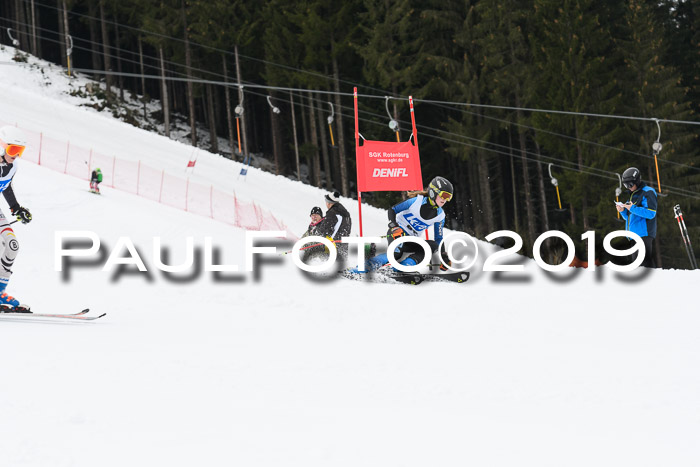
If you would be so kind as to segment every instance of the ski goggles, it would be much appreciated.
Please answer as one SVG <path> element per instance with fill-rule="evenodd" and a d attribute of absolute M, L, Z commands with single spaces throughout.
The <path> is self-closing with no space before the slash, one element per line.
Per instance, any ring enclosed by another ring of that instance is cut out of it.
<path fill-rule="evenodd" d="M 635 182 L 633 181 L 631 182 L 623 182 L 623 187 L 624 185 L 627 189 L 631 189 L 635 184 Z"/>
<path fill-rule="evenodd" d="M 438 197 L 442 198 L 446 201 L 450 201 L 452 199 L 453 195 L 452 193 L 445 191 L 442 191 L 438 192 Z"/>
<path fill-rule="evenodd" d="M 6 155 L 8 155 L 12 157 L 21 157 L 25 149 L 25 146 L 13 144 L 6 144 L 8 145 L 4 145 L 4 150 Z"/>

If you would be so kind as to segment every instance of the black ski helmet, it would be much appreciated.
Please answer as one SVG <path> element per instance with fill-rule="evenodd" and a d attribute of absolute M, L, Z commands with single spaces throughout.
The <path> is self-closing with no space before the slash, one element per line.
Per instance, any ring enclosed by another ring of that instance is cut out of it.
<path fill-rule="evenodd" d="M 320 207 L 316 206 L 317 207 L 313 207 L 310 213 L 310 216 L 316 214 L 322 217 L 324 216 Z"/>
<path fill-rule="evenodd" d="M 428 187 L 428 197 L 434 204 L 436 199 L 442 192 L 449 193 L 450 197 L 445 199 L 448 201 L 450 200 L 454 192 L 453 185 L 445 177 L 437 176 L 432 179 Z"/>
<path fill-rule="evenodd" d="M 622 177 L 622 182 L 625 187 L 629 188 L 634 185 L 639 186 L 641 182 L 641 175 L 639 169 L 634 167 L 630 167 L 623 172 Z"/>

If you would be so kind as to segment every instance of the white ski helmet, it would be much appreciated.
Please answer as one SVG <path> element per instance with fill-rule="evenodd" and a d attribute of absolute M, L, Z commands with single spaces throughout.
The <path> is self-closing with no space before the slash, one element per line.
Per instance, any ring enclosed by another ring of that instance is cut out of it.
<path fill-rule="evenodd" d="M 13 145 L 24 146 L 26 147 L 27 143 L 27 139 L 25 133 L 21 130 L 13 126 L 9 126 L 0 127 L 0 142 L 3 143 L 3 148 L 7 145 Z"/>

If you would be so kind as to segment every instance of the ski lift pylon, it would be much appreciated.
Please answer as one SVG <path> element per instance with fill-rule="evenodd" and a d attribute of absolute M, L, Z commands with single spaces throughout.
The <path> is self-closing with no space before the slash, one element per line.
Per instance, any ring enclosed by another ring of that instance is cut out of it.
<path fill-rule="evenodd" d="M 331 115 L 327 117 L 327 121 L 330 135 L 331 143 L 332 148 L 333 147 L 337 147 L 336 146 L 334 142 L 334 138 L 332 128 L 332 124 L 334 120 L 334 108 L 333 104 L 329 101 L 328 103 L 331 109 Z"/>
<path fill-rule="evenodd" d="M 395 131 L 396 135 L 397 142 L 400 142 L 399 131 L 399 125 L 397 121 L 393 119 L 393 118 L 389 110 L 389 100 L 392 98 L 388 96 L 385 96 L 385 108 L 390 120 L 388 125 L 389 125 L 390 130 Z"/>
<path fill-rule="evenodd" d="M 18 39 L 17 39 L 13 37 L 11 32 L 12 30 L 11 28 L 7 28 L 7 33 L 10 39 L 13 46 L 15 47 L 19 47 L 20 44 Z"/>
<path fill-rule="evenodd" d="M 243 104 L 245 95 L 243 91 L 243 86 L 239 86 L 240 94 L 241 98 L 239 104 L 235 107 L 234 111 L 236 115 L 236 124 L 237 130 L 238 148 L 239 154 L 243 155 L 242 154 L 241 143 L 240 120 L 244 112 Z"/>
<path fill-rule="evenodd" d="M 555 187 L 557 196 L 558 206 L 559 208 L 555 211 L 562 212 L 566 211 L 566 209 L 562 208 L 558 184 L 558 180 L 554 177 L 552 173 L 552 169 L 553 163 L 549 163 L 548 166 L 548 172 L 551 179 L 551 184 Z"/>
<path fill-rule="evenodd" d="M 658 117 L 651 119 L 656 123 L 658 131 L 656 141 L 652 144 L 652 148 L 654 157 L 658 188 L 658 196 L 666 196 L 666 194 L 661 192 L 660 176 L 659 172 L 658 163 L 658 159 L 657 157 L 663 147 L 662 143 L 660 142 L 661 132 L 661 128 Z"/>

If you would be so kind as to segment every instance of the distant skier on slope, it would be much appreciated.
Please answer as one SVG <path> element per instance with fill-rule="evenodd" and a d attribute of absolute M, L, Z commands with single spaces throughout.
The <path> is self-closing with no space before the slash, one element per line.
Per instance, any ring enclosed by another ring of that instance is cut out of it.
<path fill-rule="evenodd" d="M 426 240 L 434 254 L 437 250 L 439 245 L 443 238 L 443 231 L 445 220 L 444 205 L 452 199 L 454 191 L 453 186 L 448 180 L 438 175 L 430 181 L 427 190 L 408 192 L 410 198 L 388 209 L 389 227 L 387 238 L 388 243 L 407 235 L 418 237 L 422 237 L 423 231 L 433 226 L 434 230 L 434 240 Z M 419 264 L 425 257 L 425 252 L 419 244 L 406 242 L 396 249 L 394 256 L 403 266 L 413 266 Z M 387 254 L 381 254 L 367 260 L 366 271 L 376 270 L 388 262 Z M 441 254 L 444 263 L 451 264 L 444 250 Z M 361 272 L 355 268 L 352 272 Z M 447 270 L 446 266 L 440 269 Z"/>
<path fill-rule="evenodd" d="M 11 182 L 17 170 L 16 159 L 22 155 L 26 147 L 27 141 L 26 137 L 22 131 L 15 127 L 5 126 L 0 129 L 0 147 L 3 151 L 0 155 L 0 190 L 8 204 L 12 215 L 25 224 L 32 220 L 32 216 L 29 210 L 19 205 L 16 199 Z M 19 244 L 13 230 L 1 209 L 0 211 L 0 238 L 3 248 L 0 257 L 0 305 L 15 307 L 19 306 L 19 301 L 8 295 L 5 291 L 10 279 L 13 265 L 19 249 Z"/>
<path fill-rule="evenodd" d="M 97 194 L 100 194 L 99 184 L 103 181 L 103 176 L 100 168 L 96 168 L 96 169 L 92 171 L 90 183 L 90 191 Z"/>

